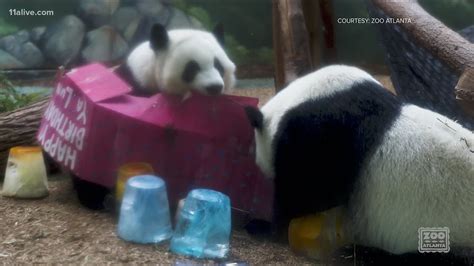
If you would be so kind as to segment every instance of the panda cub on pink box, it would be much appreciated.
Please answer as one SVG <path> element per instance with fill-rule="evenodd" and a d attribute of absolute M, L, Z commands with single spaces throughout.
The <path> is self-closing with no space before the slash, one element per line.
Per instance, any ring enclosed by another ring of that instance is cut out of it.
<path fill-rule="evenodd" d="M 179 29 L 167 31 L 164 26 L 155 23 L 150 32 L 149 40 L 142 43 L 132 50 L 127 59 L 116 71 L 125 81 L 131 85 L 135 94 L 149 96 L 161 92 L 181 96 L 185 99 L 195 92 L 206 95 L 219 95 L 233 87 L 235 82 L 235 65 L 229 58 L 222 47 L 224 42 L 224 30 L 220 23 L 212 32 L 190 29 Z M 79 200 L 81 204 L 91 209 L 103 209 L 105 197 L 109 191 L 105 187 L 74 177 L 74 186 L 77 191 Z"/>
<path fill-rule="evenodd" d="M 167 31 L 164 26 L 155 23 L 151 30 L 149 40 L 138 45 L 129 55 L 126 62 L 126 70 L 131 77 L 130 82 L 139 93 L 152 94 L 160 92 L 184 96 L 191 92 L 196 92 L 207 95 L 218 95 L 233 87 L 235 82 L 235 65 L 229 58 L 222 47 L 224 43 L 224 33 L 222 25 L 218 25 L 212 32 L 190 29 L 179 29 Z"/>

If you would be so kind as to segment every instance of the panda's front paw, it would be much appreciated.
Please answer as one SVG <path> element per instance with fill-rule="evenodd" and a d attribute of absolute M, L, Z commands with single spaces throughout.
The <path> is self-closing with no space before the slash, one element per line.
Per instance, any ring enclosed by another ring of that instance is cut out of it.
<path fill-rule="evenodd" d="M 106 196 L 110 191 L 105 187 L 83 180 L 76 176 L 72 176 L 74 188 L 76 191 L 80 204 L 91 210 L 104 210 L 104 203 Z"/>

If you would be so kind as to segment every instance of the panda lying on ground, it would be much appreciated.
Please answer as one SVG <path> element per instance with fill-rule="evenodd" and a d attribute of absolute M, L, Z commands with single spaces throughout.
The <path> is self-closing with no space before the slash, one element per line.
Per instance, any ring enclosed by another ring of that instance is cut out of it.
<path fill-rule="evenodd" d="M 235 80 L 235 65 L 229 58 L 221 46 L 224 42 L 224 34 L 222 26 L 218 25 L 212 33 L 204 31 L 188 29 L 180 29 L 168 31 L 162 25 L 156 24 L 151 29 L 149 41 L 139 44 L 130 54 L 122 71 L 132 86 L 141 93 L 152 94 L 162 91 L 170 94 L 185 95 L 193 90 L 208 95 L 216 95 L 233 87 Z"/>
<path fill-rule="evenodd" d="M 251 107 L 246 108 L 250 122 L 255 129 L 256 145 L 256 162 L 267 176 L 275 179 L 275 221 L 279 230 L 287 230 L 290 219 L 326 210 L 343 204 L 347 208 L 350 231 L 356 244 L 378 248 L 396 254 L 416 252 L 418 248 L 418 227 L 449 227 L 451 250 L 465 247 L 474 248 L 474 134 L 453 121 L 437 113 L 408 104 L 404 104 L 367 73 L 354 67 L 336 65 L 323 68 L 296 80 L 270 100 L 261 110 Z"/>

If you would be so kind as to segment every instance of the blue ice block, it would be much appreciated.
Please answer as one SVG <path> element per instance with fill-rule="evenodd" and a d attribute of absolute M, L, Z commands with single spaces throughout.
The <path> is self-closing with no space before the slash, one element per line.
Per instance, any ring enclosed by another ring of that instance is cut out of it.
<path fill-rule="evenodd" d="M 143 244 L 160 242 L 170 238 L 172 234 L 172 228 L 170 220 L 169 206 L 165 183 L 161 178 L 151 175 L 141 175 L 130 178 L 127 182 L 121 206 L 118 227 L 118 235 L 125 240 Z"/>
<path fill-rule="evenodd" d="M 231 218 L 230 201 L 227 196 L 219 192 L 207 189 L 195 189 L 188 194 L 183 207 L 178 215 L 178 220 L 172 240 L 170 248 L 172 252 L 179 254 L 191 256 L 199 258 L 222 258 L 227 255 L 229 248 L 229 241 L 231 230 Z"/>

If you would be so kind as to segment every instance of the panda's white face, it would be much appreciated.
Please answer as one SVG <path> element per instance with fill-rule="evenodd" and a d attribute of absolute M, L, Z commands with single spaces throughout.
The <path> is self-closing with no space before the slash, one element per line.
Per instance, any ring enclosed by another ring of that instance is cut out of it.
<path fill-rule="evenodd" d="M 235 82 L 235 65 L 228 57 L 220 44 L 223 40 L 223 30 L 218 27 L 214 30 L 214 34 L 205 31 L 185 29 L 167 31 L 162 25 L 154 25 L 150 34 L 150 41 L 143 43 L 133 50 L 127 60 L 128 67 L 141 88 L 137 88 L 149 93 L 155 93 L 161 90 L 172 94 L 185 95 L 193 90 L 203 94 L 212 95 L 217 95 L 233 87 Z"/>
<path fill-rule="evenodd" d="M 174 30 L 169 32 L 170 43 L 167 49 L 162 51 L 157 51 L 155 74 L 156 81 L 163 90 L 175 94 L 183 94 L 189 91 L 196 91 L 203 94 L 210 95 L 218 95 L 234 86 L 235 78 L 235 65 L 227 56 L 217 41 L 212 34 L 205 32 L 193 30 Z"/>

